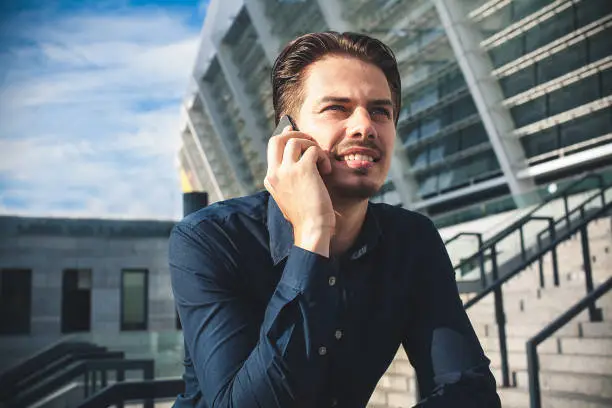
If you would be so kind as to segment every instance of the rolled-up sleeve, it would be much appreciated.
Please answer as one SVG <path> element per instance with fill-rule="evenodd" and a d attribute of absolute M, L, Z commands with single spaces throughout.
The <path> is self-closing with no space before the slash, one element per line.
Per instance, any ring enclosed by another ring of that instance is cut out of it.
<path fill-rule="evenodd" d="M 216 228 L 201 224 L 196 227 L 180 224 L 174 228 L 170 238 L 169 259 L 173 291 L 178 311 L 182 324 L 186 347 L 191 357 L 202 398 L 208 407 L 266 408 L 300 406 L 296 401 L 305 401 L 314 393 L 312 379 L 323 372 L 326 364 L 325 355 L 321 350 L 333 334 L 334 315 L 330 312 L 337 297 L 328 283 L 336 267 L 329 259 L 294 246 L 291 250 L 279 282 L 267 306 L 263 320 L 253 312 L 252 307 L 239 284 L 241 262 L 231 243 L 215 238 Z"/>
<path fill-rule="evenodd" d="M 496 383 L 489 367 L 490 362 L 485 355 L 460 299 L 452 265 L 443 242 L 437 230 L 431 221 L 425 220 L 419 228 L 420 248 L 418 260 L 413 264 L 415 274 L 411 318 L 403 345 L 416 373 L 422 400 L 416 407 L 428 408 L 445 407 L 478 408 L 484 407 L 493 408 L 502 406 L 496 391 Z"/>

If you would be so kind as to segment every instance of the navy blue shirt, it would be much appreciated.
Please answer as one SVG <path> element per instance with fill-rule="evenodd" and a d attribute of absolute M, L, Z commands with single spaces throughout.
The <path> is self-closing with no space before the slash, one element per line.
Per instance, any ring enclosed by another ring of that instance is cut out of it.
<path fill-rule="evenodd" d="M 171 232 L 169 257 L 172 285 L 185 339 L 185 392 L 177 397 L 175 407 L 227 408 L 365 407 L 376 385 L 402 345 L 416 371 L 423 407 L 500 407 L 495 381 L 489 369 L 489 364 L 460 301 L 451 263 L 439 234 L 429 219 L 417 213 L 384 204 L 369 204 L 364 224 L 353 247 L 341 256 L 324 257 L 293 245 L 292 227 L 269 194 L 263 193 L 216 203 L 184 218 Z"/>

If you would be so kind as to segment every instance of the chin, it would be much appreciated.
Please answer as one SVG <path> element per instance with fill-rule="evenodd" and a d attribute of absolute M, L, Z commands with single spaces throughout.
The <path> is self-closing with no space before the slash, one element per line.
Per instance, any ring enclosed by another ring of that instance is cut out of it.
<path fill-rule="evenodd" d="M 376 183 L 362 183 L 355 184 L 347 184 L 339 183 L 330 188 L 333 198 L 344 200 L 360 200 L 358 201 L 369 199 L 375 195 L 379 190 L 381 186 Z"/>

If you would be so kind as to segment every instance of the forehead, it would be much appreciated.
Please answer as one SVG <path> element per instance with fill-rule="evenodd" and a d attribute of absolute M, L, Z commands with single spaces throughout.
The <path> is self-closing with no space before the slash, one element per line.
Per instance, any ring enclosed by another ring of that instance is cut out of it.
<path fill-rule="evenodd" d="M 306 68 L 303 89 L 307 100 L 329 95 L 341 97 L 377 99 L 390 98 L 391 94 L 390 87 L 382 70 L 375 65 L 351 56 L 337 55 L 329 55 L 311 64 Z"/>

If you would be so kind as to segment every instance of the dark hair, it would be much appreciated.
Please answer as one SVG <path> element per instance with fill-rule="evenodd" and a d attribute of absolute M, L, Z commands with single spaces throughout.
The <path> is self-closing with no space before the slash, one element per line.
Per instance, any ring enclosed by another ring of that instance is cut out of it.
<path fill-rule="evenodd" d="M 333 31 L 322 32 L 305 34 L 291 41 L 282 51 L 277 58 L 272 69 L 273 104 L 275 112 L 275 125 L 279 122 L 281 115 L 286 114 L 295 114 L 304 101 L 303 87 L 304 71 L 307 66 L 327 55 L 348 55 L 374 65 L 381 69 L 385 76 L 390 88 L 396 125 L 401 107 L 401 81 L 394 53 L 389 47 L 377 39 L 361 34 L 348 32 L 340 33 Z"/>

